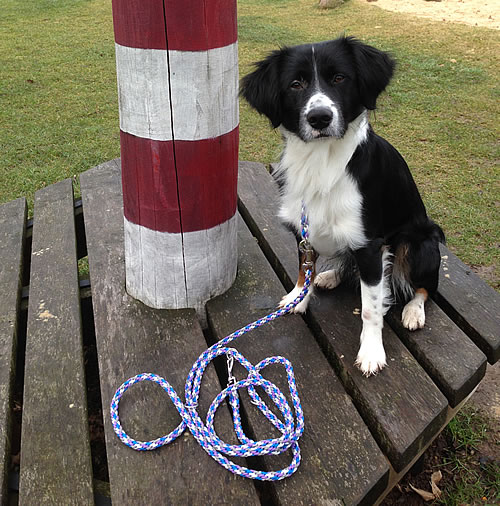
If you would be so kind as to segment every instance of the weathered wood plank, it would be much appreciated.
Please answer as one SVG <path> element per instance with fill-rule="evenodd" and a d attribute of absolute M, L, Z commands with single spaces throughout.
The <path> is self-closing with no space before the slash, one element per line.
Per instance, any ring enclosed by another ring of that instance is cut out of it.
<path fill-rule="evenodd" d="M 306 428 L 300 443 L 302 459 L 301 466 L 292 477 L 274 484 L 279 504 L 329 504 L 338 499 L 344 504 L 372 504 L 384 489 L 388 478 L 387 462 L 304 322 L 299 316 L 287 316 L 239 338 L 234 346 L 254 364 L 269 356 L 280 355 L 289 359 L 293 364 L 305 417 Z M 235 284 L 228 292 L 208 302 L 207 311 L 210 324 L 218 339 L 246 324 L 273 311 L 284 291 L 278 279 L 245 225 L 241 223 L 239 229 L 239 249 L 238 274 Z M 250 404 L 248 396 L 242 395 L 248 418 L 254 433 L 259 440 L 274 436 L 267 421 L 258 410 Z M 284 370 L 271 367 L 263 374 L 278 385 L 285 394 L 288 390 Z M 265 458 L 264 466 L 268 469 L 277 469 L 288 465 L 292 457 L 289 452 L 286 456 Z"/>
<path fill-rule="evenodd" d="M 442 258 L 438 291 L 435 297 L 436 301 L 449 315 L 469 336 L 486 355 L 491 365 L 497 362 L 500 357 L 500 294 L 480 279 L 468 266 L 463 263 L 445 246 L 440 246 Z"/>
<path fill-rule="evenodd" d="M 361 306 L 359 296 L 347 287 L 341 286 L 329 293 L 322 293 L 310 304 L 309 319 L 327 353 L 380 445 L 398 471 L 418 453 L 420 448 L 439 430 L 446 414 L 446 400 L 425 372 L 405 348 L 391 329 L 386 326 L 384 330 L 384 341 L 389 363 L 385 370 L 376 377 L 364 378 L 354 365 L 361 331 L 361 318 L 352 312 Z M 261 234 L 260 241 L 267 243 L 268 255 L 280 247 L 280 256 L 277 262 L 283 259 L 280 269 L 289 287 L 297 270 L 295 241 L 291 234 L 274 219 L 278 195 L 276 185 L 262 165 L 241 163 L 240 167 L 239 188 L 240 207 L 253 216 Z M 266 215 L 262 223 L 256 220 Z"/>
<path fill-rule="evenodd" d="M 317 332 L 331 360 L 341 375 L 348 390 L 354 398 L 365 419 L 396 470 L 402 469 L 441 428 L 445 418 L 447 403 L 445 398 L 390 328 L 386 326 L 383 331 L 384 345 L 388 359 L 388 366 L 376 377 L 364 378 L 354 364 L 358 349 L 362 323 L 358 312 L 360 296 L 347 286 L 340 286 L 331 292 L 319 295 L 311 306 L 311 315 Z"/>
<path fill-rule="evenodd" d="M 234 43 L 206 51 L 170 51 L 168 55 L 165 51 L 124 46 L 116 44 L 117 77 L 120 102 L 120 130 L 140 137 L 162 141 L 174 139 L 191 141 L 217 137 L 233 130 L 238 126 L 239 118 L 237 105 L 238 81 L 238 45 Z M 187 88 L 186 83 L 193 84 Z"/>
<path fill-rule="evenodd" d="M 100 375 L 112 503 L 121 504 L 255 504 L 259 503 L 253 483 L 229 473 L 208 456 L 188 432 L 168 447 L 149 452 L 135 452 L 120 442 L 113 431 L 109 416 L 109 404 L 115 391 L 127 378 L 142 372 L 154 372 L 166 378 L 183 399 L 184 382 L 192 363 L 207 346 L 193 310 L 157 310 L 144 305 L 126 294 L 123 236 L 123 208 L 121 192 L 119 160 L 115 160 L 90 170 L 81 176 L 81 183 L 88 251 Z M 141 383 L 126 393 L 120 405 L 120 416 L 125 430 L 136 439 L 149 440 L 167 433 L 177 426 L 180 420 L 167 395 L 156 385 Z M 210 367 L 205 374 L 199 408 L 203 412 L 220 388 L 214 369 Z M 221 437 L 226 437 L 231 425 L 229 414 L 226 410 L 220 410 Z"/>
<path fill-rule="evenodd" d="M 258 241 L 261 248 L 286 289 L 290 290 L 294 287 L 298 272 L 298 257 L 290 254 L 290 250 L 296 251 L 296 242 L 277 217 L 279 193 L 275 182 L 262 164 L 253 162 L 240 162 L 238 179 L 239 211 Z M 280 238 L 271 244 L 267 238 L 272 236 Z"/>
<path fill-rule="evenodd" d="M 472 392 L 486 372 L 487 361 L 486 357 L 461 329 L 456 326 L 434 301 L 430 300 L 425 305 L 426 319 L 425 328 L 412 332 L 402 326 L 401 319 L 402 306 L 398 305 L 392 308 L 386 317 L 387 321 L 445 395 L 452 407 L 456 406 Z"/>
<path fill-rule="evenodd" d="M 7 504 L 7 482 L 10 463 L 10 417 L 12 402 L 12 392 L 16 363 L 17 325 L 20 302 L 23 250 L 26 224 L 27 206 L 24 197 L 0 206 L 0 504 Z"/>
<path fill-rule="evenodd" d="M 26 350 L 24 395 L 21 444 L 20 504 L 93 504 L 92 468 L 90 451 L 82 341 L 72 181 L 68 179 L 37 192 L 35 196 L 30 288 Z"/>

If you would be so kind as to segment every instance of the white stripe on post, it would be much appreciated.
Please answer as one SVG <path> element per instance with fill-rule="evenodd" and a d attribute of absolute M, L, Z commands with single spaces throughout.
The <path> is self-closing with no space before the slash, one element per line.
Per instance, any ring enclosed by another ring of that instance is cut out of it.
<path fill-rule="evenodd" d="M 237 255 L 236 230 L 236 196 L 238 141 L 238 73 L 236 19 L 236 0 L 218 0 L 215 4 L 210 0 L 113 0 L 117 76 L 119 99 L 122 175 L 124 204 L 126 281 L 129 294 L 151 306 L 158 308 L 202 307 L 208 299 L 227 290 L 236 277 Z"/>
<path fill-rule="evenodd" d="M 131 134 L 156 140 L 172 140 L 172 117 L 164 111 L 173 110 L 173 127 L 176 140 L 196 140 L 217 137 L 231 131 L 238 126 L 239 121 L 238 108 L 233 105 L 237 103 L 238 85 L 238 47 L 236 43 L 224 47 L 195 52 L 168 51 L 169 66 L 176 69 L 170 76 L 170 84 L 167 63 L 167 52 L 164 50 L 132 48 L 116 44 L 116 56 L 121 130 Z"/>
<path fill-rule="evenodd" d="M 183 257 L 177 234 L 155 231 L 135 224 L 125 219 L 125 256 L 127 272 L 126 285 L 128 293 L 151 307 L 197 307 L 200 300 L 205 301 L 219 293 L 219 284 L 231 285 L 236 275 L 237 255 L 236 249 L 228 252 L 224 250 L 228 242 L 236 242 L 237 226 L 237 215 L 234 215 L 231 219 L 210 229 L 184 233 L 184 248 L 193 254 Z M 147 264 L 142 260 L 148 258 Z"/>

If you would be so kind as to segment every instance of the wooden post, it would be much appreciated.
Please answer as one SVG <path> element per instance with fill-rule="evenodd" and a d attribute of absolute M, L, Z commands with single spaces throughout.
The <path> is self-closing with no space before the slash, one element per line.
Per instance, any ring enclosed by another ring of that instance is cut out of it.
<path fill-rule="evenodd" d="M 236 0 L 113 0 L 113 10 L 120 119 L 122 179 L 124 202 L 126 283 L 128 294 L 155 308 L 201 307 L 208 299 L 227 290 L 235 279 L 237 264 L 236 224 L 238 145 L 238 78 Z"/>

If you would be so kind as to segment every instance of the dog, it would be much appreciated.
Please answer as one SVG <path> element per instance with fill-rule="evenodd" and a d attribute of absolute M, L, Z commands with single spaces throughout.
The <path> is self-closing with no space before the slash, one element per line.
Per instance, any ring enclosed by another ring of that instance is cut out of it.
<path fill-rule="evenodd" d="M 424 302 L 437 290 L 440 261 L 439 243 L 445 240 L 443 230 L 429 218 L 407 163 L 392 145 L 374 132 L 369 121 L 369 111 L 376 109 L 376 100 L 390 82 L 396 66 L 392 56 L 352 37 L 343 36 L 334 40 L 283 48 L 272 52 L 241 80 L 241 94 L 253 108 L 268 118 L 273 128 L 280 128 L 284 143 L 281 159 L 274 173 L 280 188 L 280 217 L 300 241 L 302 202 L 306 208 L 309 224 L 309 241 L 316 255 L 329 258 L 334 268 L 316 275 L 311 288 L 333 289 L 354 270 L 360 283 L 362 330 L 356 364 L 366 377 L 377 373 L 387 364 L 382 338 L 383 318 L 395 297 L 406 303 L 402 312 L 402 324 L 409 330 L 421 329 L 425 323 Z M 281 308 L 294 300 L 303 288 L 304 275 L 301 269 L 296 286 L 280 303 Z M 295 309 L 296 314 L 305 312 L 313 289 Z M 299 266 L 304 263 L 304 253 L 299 249 Z"/>

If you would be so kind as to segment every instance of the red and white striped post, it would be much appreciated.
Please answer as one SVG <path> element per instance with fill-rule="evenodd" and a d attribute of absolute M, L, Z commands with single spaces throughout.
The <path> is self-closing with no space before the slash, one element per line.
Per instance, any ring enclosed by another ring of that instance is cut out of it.
<path fill-rule="evenodd" d="M 122 174 L 124 205 L 126 282 L 128 294 L 155 308 L 201 307 L 205 301 L 229 289 L 236 275 L 237 261 L 236 226 L 238 143 L 239 138 L 236 0 L 112 0 L 120 117 Z"/>

